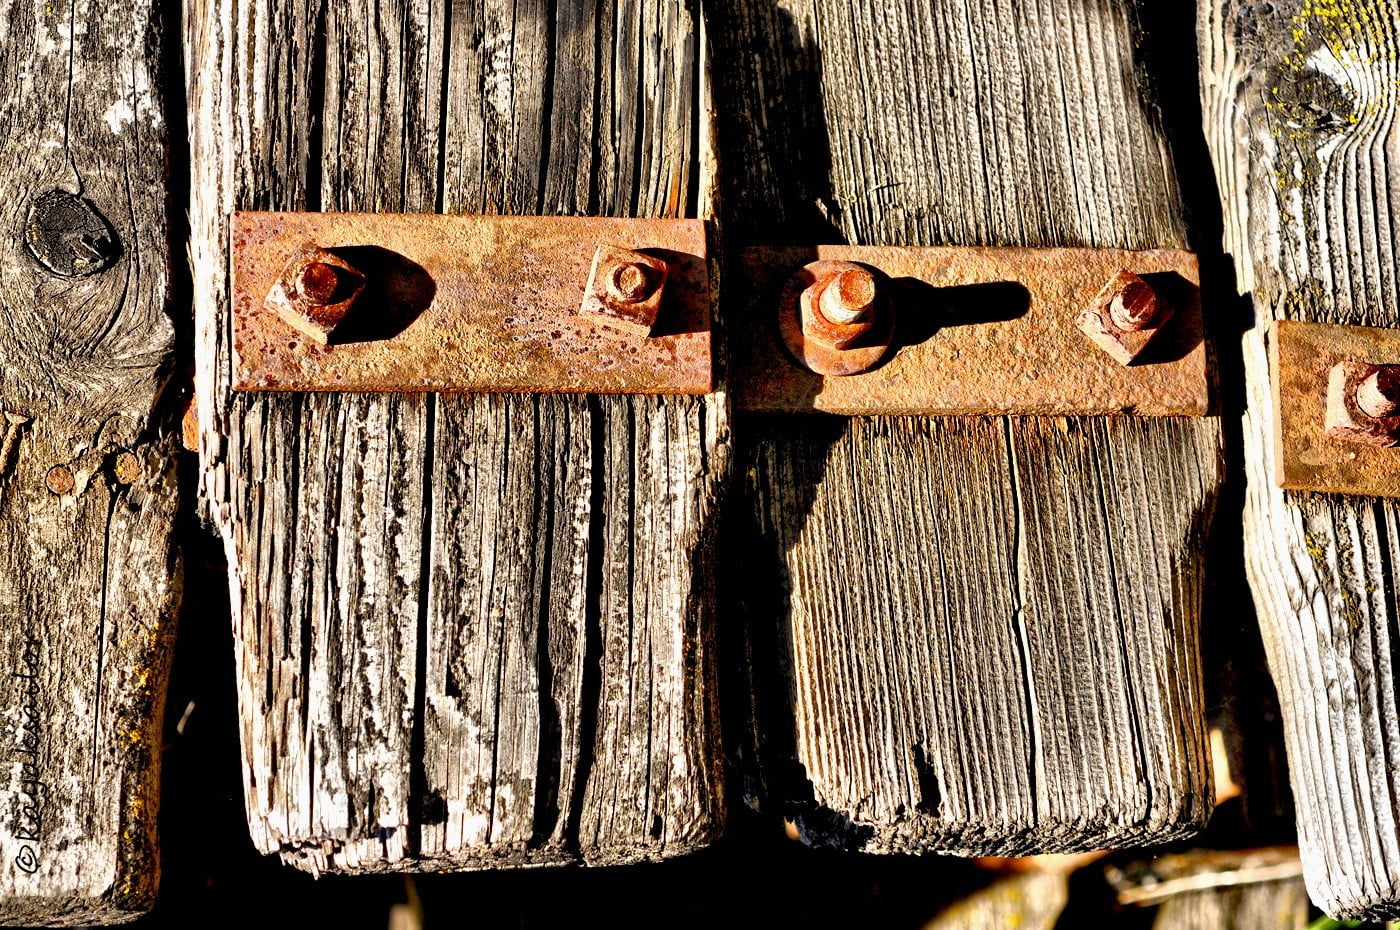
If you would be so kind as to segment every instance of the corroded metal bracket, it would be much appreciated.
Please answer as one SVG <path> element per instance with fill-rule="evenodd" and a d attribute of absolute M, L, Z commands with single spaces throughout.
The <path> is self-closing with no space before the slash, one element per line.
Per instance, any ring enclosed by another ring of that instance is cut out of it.
<path fill-rule="evenodd" d="M 1396 384 L 1388 378 L 1375 379 L 1400 363 L 1400 330 L 1282 320 L 1273 325 L 1271 347 L 1275 415 L 1275 461 L 1277 482 L 1284 489 L 1400 498 L 1400 416 L 1396 416 Z"/>
<path fill-rule="evenodd" d="M 746 249 L 727 277 L 743 290 L 730 341 L 734 350 L 732 391 L 737 409 L 756 412 L 827 412 L 853 415 L 1072 414 L 1205 415 L 1209 402 L 1206 353 L 1202 334 L 1198 264 L 1192 253 L 1172 250 L 1144 251 L 950 247 L 765 246 Z M 867 354 L 846 372 L 832 357 L 830 337 L 813 350 L 810 343 L 824 334 L 809 325 L 828 304 L 817 277 L 863 267 L 875 278 L 882 303 L 867 301 L 893 317 L 893 340 L 880 325 L 842 351 Z M 1127 317 L 1125 332 L 1112 321 Z M 807 342 L 795 329 L 807 325 Z"/>
<path fill-rule="evenodd" d="M 257 391 L 299 391 L 704 394 L 712 390 L 710 291 L 704 223 L 700 220 L 247 212 L 232 216 L 234 389 Z M 627 265 L 605 282 L 594 259 Z M 617 311 L 628 300 L 635 302 L 636 314 Z"/>
<path fill-rule="evenodd" d="M 712 390 L 710 293 L 704 224 L 696 220 L 306 213 L 236 213 L 232 219 L 234 389 L 255 391 L 299 391 L 703 394 Z M 768 246 L 745 249 L 730 280 L 743 301 L 729 342 L 734 350 L 732 389 L 737 409 L 761 412 L 823 411 L 846 414 L 1071 414 L 1203 415 L 1209 403 L 1196 259 L 1189 252 L 1065 249 Z"/>

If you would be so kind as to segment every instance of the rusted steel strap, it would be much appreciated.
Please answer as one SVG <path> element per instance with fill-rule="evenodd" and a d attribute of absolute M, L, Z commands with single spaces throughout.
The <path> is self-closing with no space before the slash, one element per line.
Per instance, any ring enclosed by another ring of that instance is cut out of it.
<path fill-rule="evenodd" d="M 733 395 L 737 409 L 766 412 L 822 411 L 844 414 L 1117 414 L 1197 416 L 1207 413 L 1209 398 L 1196 257 L 1184 251 L 930 247 L 750 247 L 726 279 L 744 295 L 733 325 Z M 892 332 L 877 322 L 866 336 L 841 351 L 846 354 L 863 349 L 877 360 L 861 374 L 828 377 L 792 363 L 793 354 L 808 353 L 813 367 L 840 366 L 826 349 L 835 334 L 808 325 L 829 302 L 818 278 L 852 267 L 867 269 L 886 296 Z M 1110 303 L 1129 317 L 1145 307 L 1146 326 L 1119 334 L 1109 314 Z M 787 327 L 772 325 L 776 306 Z M 878 351 L 885 340 L 893 342 L 889 352 Z"/>
<path fill-rule="evenodd" d="M 704 225 L 700 220 L 251 212 L 232 217 L 234 388 L 241 390 L 404 392 L 437 391 L 572 393 L 702 394 L 712 390 L 710 300 Z M 635 295 L 636 317 L 607 311 Z M 596 290 L 592 315 L 581 314 L 586 288 Z M 594 268 L 594 258 L 622 261 L 617 267 Z M 627 263 L 626 249 L 642 252 L 638 262 Z M 655 278 L 656 264 L 666 265 L 664 282 Z M 650 310 L 657 313 L 652 327 L 642 323 Z"/>
<path fill-rule="evenodd" d="M 1400 330 L 1282 320 L 1273 325 L 1271 346 L 1275 415 L 1275 464 L 1277 481 L 1284 489 L 1400 498 L 1400 366 Z"/>
<path fill-rule="evenodd" d="M 702 394 L 712 390 L 710 290 L 704 224 L 697 220 L 359 214 L 238 213 L 232 218 L 235 389 L 297 391 L 453 391 Z M 1196 259 L 1188 252 L 1057 249 L 764 246 L 744 250 L 726 278 L 734 295 L 732 395 L 739 410 L 782 413 L 820 411 L 843 414 L 1069 414 L 1205 415 L 1209 400 Z"/>

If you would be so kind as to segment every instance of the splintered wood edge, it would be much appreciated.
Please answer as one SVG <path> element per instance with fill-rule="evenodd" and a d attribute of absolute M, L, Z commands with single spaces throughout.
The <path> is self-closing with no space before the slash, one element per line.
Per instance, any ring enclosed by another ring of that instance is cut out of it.
<path fill-rule="evenodd" d="M 1400 448 L 1384 448 L 1328 437 L 1324 427 L 1328 371 L 1339 362 L 1348 360 L 1377 363 L 1400 363 L 1400 330 L 1285 320 L 1276 322 L 1269 350 L 1274 375 L 1271 386 L 1275 415 L 1275 480 L 1283 490 L 1400 498 Z"/>

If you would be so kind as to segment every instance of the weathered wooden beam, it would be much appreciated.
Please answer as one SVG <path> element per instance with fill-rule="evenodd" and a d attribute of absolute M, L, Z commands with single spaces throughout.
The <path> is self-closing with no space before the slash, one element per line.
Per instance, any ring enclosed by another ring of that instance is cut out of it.
<path fill-rule="evenodd" d="M 742 422 L 739 460 L 750 516 L 737 532 L 750 660 L 779 694 L 757 704 L 747 727 L 760 774 L 749 789 L 790 816 L 806 841 L 880 851 L 934 850 L 1006 854 L 1138 844 L 1190 833 L 1203 825 L 1212 805 L 1198 634 L 1204 540 L 1221 477 L 1220 430 L 1216 419 L 910 418 Z M 1134 56 L 1149 41 L 1131 6 L 927 0 L 835 2 L 738 0 L 712 23 L 720 69 L 717 94 L 728 237 L 831 239 L 882 245 L 974 244 L 1140 248 L 1186 245 L 1171 149 Z M 755 590 L 770 569 L 778 576 L 767 595 Z"/>
<path fill-rule="evenodd" d="M 143 0 L 53 5 L 0 1 L 0 292 L 0 400 L 7 436 L 0 449 L 0 762 L 0 923 L 80 925 L 128 920 L 152 905 L 156 889 L 156 820 L 165 689 L 180 585 L 173 530 L 178 503 L 175 448 L 161 402 L 174 352 L 166 178 L 167 129 L 163 83 L 167 39 L 160 5 Z"/>
<path fill-rule="evenodd" d="M 236 208 L 681 216 L 708 212 L 701 176 L 700 47 L 693 15 L 676 3 L 648 0 L 615 10 L 610 4 L 391 2 L 373 7 L 223 0 L 191 9 L 188 38 L 194 137 L 197 352 L 206 505 L 229 550 L 250 829 L 259 848 L 307 870 L 433 869 L 573 861 L 614 862 L 671 856 L 708 843 L 723 819 L 711 678 L 713 514 L 728 462 L 726 412 L 721 398 L 334 395 L 248 396 L 230 394 L 227 212 Z"/>
<path fill-rule="evenodd" d="M 1283 319 L 1393 327 L 1400 324 L 1395 230 L 1400 210 L 1397 152 L 1400 148 L 1400 9 L 1390 2 L 1288 0 L 1267 4 L 1201 0 L 1198 19 L 1204 122 L 1225 213 L 1227 250 L 1235 257 L 1240 292 L 1252 296 L 1255 319 L 1242 341 L 1248 403 L 1243 425 L 1247 488 L 1245 519 L 1246 563 L 1271 670 L 1279 693 L 1308 893 L 1321 908 L 1339 917 L 1400 915 L 1400 775 L 1393 761 L 1400 753 L 1400 719 L 1396 707 L 1394 652 L 1400 639 L 1395 578 L 1400 562 L 1397 502 L 1281 491 L 1275 482 L 1275 433 L 1268 351 L 1274 321 Z"/>

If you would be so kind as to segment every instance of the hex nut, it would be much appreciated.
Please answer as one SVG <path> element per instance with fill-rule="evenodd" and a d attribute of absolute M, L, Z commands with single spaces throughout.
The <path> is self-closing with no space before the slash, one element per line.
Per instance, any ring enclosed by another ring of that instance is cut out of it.
<path fill-rule="evenodd" d="M 1076 319 L 1076 326 L 1111 357 L 1126 367 L 1134 362 L 1172 318 L 1175 310 L 1164 302 L 1148 282 L 1130 271 L 1120 271 L 1100 292 Z"/>
<path fill-rule="evenodd" d="M 266 299 L 265 306 L 274 312 L 285 322 L 318 344 L 329 345 L 335 331 L 344 320 L 365 288 L 366 277 L 343 259 L 314 244 L 306 244 L 296 251 L 286 264 Z"/>
<path fill-rule="evenodd" d="M 805 265 L 787 283 L 780 298 L 778 313 L 779 333 L 790 355 L 802 367 L 817 374 L 834 377 L 860 374 L 877 366 L 887 355 L 894 341 L 894 312 L 880 293 L 875 275 L 868 267 L 852 262 L 822 260 Z M 834 322 L 826 313 L 839 317 L 852 322 Z"/>
<path fill-rule="evenodd" d="M 1371 376 L 1393 367 L 1354 361 L 1342 361 L 1329 369 L 1325 410 L 1325 434 L 1332 439 L 1381 447 L 1392 447 L 1400 444 L 1400 415 L 1377 417 L 1370 416 L 1363 410 L 1358 398 L 1358 390 Z"/>
<path fill-rule="evenodd" d="M 644 253 L 605 244 L 599 246 L 595 253 L 580 310 L 580 316 L 638 338 L 647 338 L 651 333 L 659 315 L 669 268 L 666 261 Z"/>
<path fill-rule="evenodd" d="M 874 327 L 878 313 L 877 300 L 878 296 L 876 279 L 868 269 L 856 267 L 839 271 L 815 282 L 805 291 L 802 301 L 802 324 L 807 337 L 831 349 L 845 349 L 855 344 Z"/>

